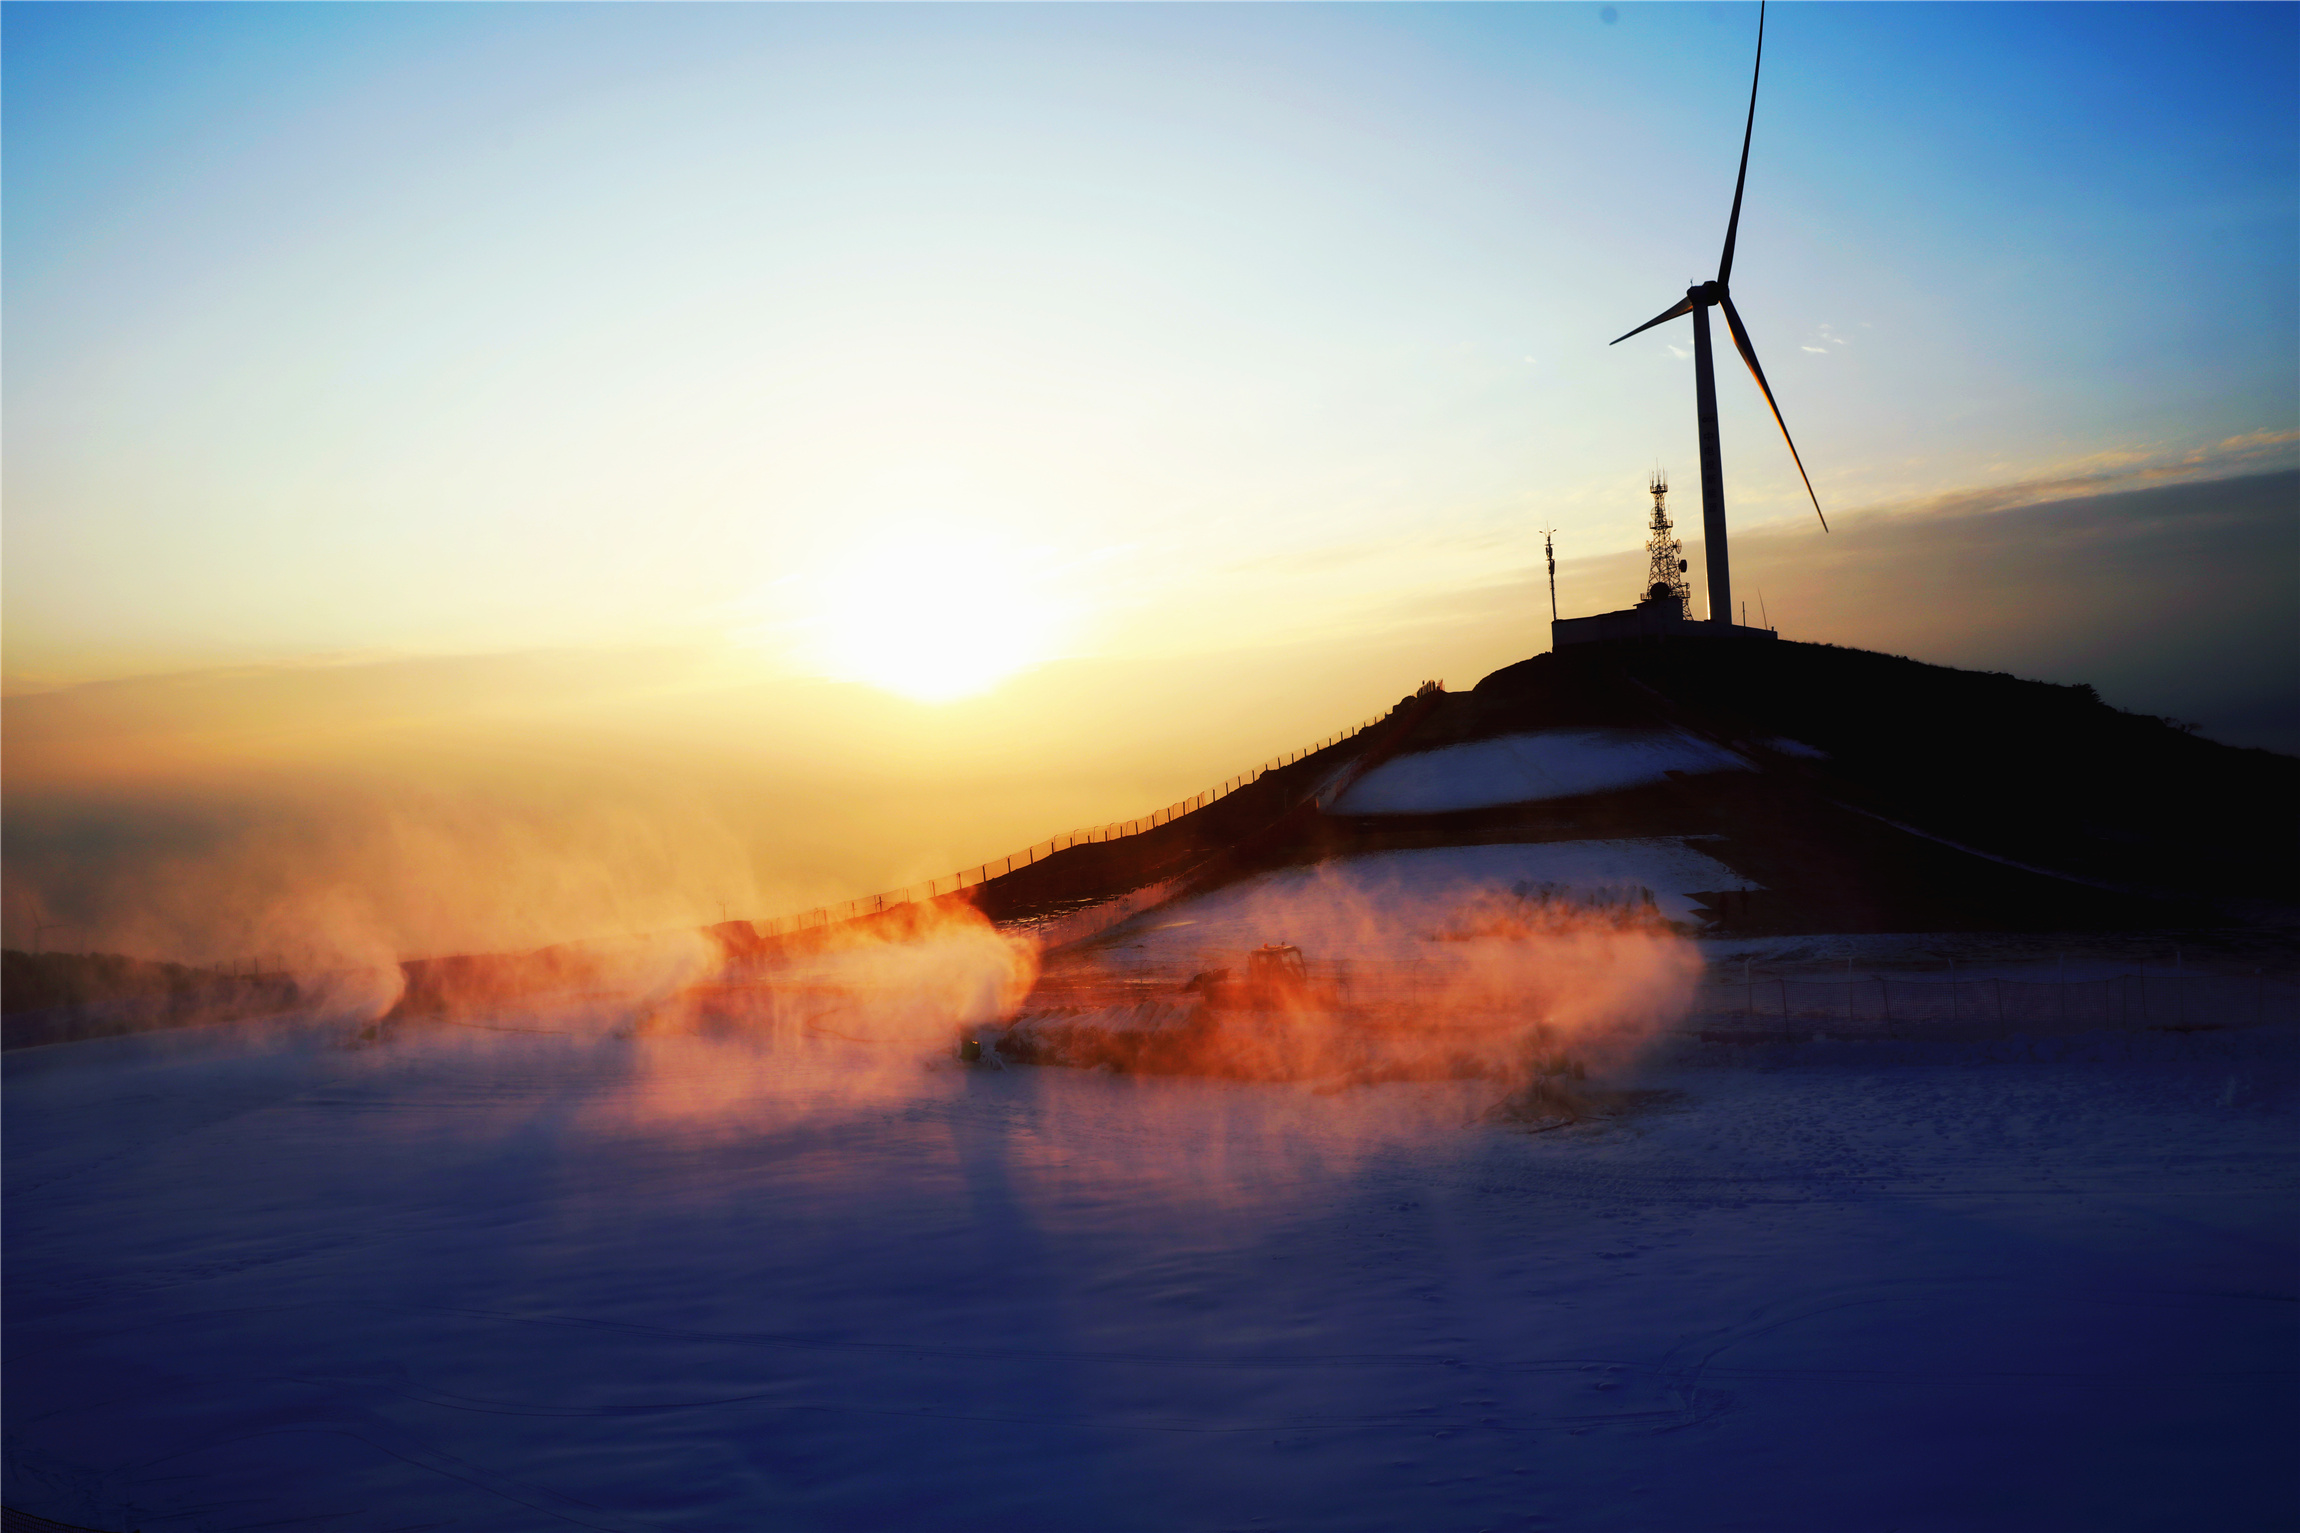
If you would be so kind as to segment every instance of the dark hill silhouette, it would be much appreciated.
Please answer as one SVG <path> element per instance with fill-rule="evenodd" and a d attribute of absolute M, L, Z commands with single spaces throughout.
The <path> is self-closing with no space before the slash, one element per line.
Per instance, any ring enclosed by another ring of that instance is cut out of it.
<path fill-rule="evenodd" d="M 1766 889 L 1711 907 L 1719 929 L 1747 931 L 2006 930 L 2101 929 L 2274 921 L 2289 913 L 2289 860 L 2300 843 L 2300 759 L 2212 742 L 2171 721 L 2112 709 L 2087 686 L 2062 686 L 1826 645 L 1648 640 L 1571 647 L 1509 666 L 1446 701 L 1415 729 L 1413 752 L 1539 728 L 1679 726 L 1747 756 L 1760 771 L 1677 779 L 1664 786 L 1447 815 L 1337 819 L 1303 855 L 1462 841 L 1665 835 L 1722 836 L 1704 849 Z"/>

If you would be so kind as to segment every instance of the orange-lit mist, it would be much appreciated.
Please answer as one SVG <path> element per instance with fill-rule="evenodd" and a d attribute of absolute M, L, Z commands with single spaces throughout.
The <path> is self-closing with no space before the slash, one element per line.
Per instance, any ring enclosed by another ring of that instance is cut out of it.
<path fill-rule="evenodd" d="M 1373 902 L 1338 876 L 1253 903 L 1252 914 L 1317 952 L 1319 976 L 1344 962 L 1355 970 L 1346 1002 L 1220 1011 L 1183 989 L 1195 951 L 1115 969 L 1098 953 L 1064 955 L 1059 972 L 1041 976 L 1042 954 L 963 906 L 922 906 L 883 928 L 832 930 L 817 943 L 742 960 L 695 936 L 586 946 L 558 989 L 434 1014 L 406 1008 L 353 1036 L 348 1067 L 391 1074 L 456 1060 L 494 1079 L 506 1073 L 548 1092 L 554 1078 L 573 1082 L 557 1120 L 572 1131 L 657 1139 L 755 1139 L 835 1118 L 958 1111 L 959 1099 L 1027 1097 L 1037 1127 L 1005 1143 L 999 1171 L 1015 1188 L 1059 1205 L 1064 1189 L 1090 1183 L 1239 1210 L 1283 1196 L 1294 1178 L 1344 1173 L 1367 1156 L 1457 1134 L 1511 1094 L 1572 1062 L 1587 1067 L 1589 1091 L 1626 1074 L 1657 1031 L 1682 1015 L 1701 964 L 1694 945 L 1658 920 L 1636 891 L 1540 891 Z M 1072 1041 L 1071 1063 L 960 1062 L 959 1040 L 1050 1035 Z M 1142 1068 L 1120 1068 L 1127 1032 L 1149 1025 L 1191 1034 L 1192 1047 Z M 1096 982 L 1156 991 L 1153 999 L 1106 1007 L 1069 1005 Z M 504 1104 L 521 1121 L 539 1107 Z M 1113 1048 L 1097 1060 L 1089 1035 Z"/>
<path fill-rule="evenodd" d="M 1655 1031 L 1684 1014 L 1703 964 L 1696 946 L 1662 919 L 1642 890 L 1453 890 L 1412 898 L 1360 888 L 1344 870 L 1327 867 L 1305 881 L 1250 885 L 1224 901 L 1224 927 L 1273 934 L 1305 956 L 1303 980 L 1256 983 L 1251 951 L 1187 949 L 1184 941 L 1105 969 L 1073 962 L 1050 975 L 1042 1009 L 1024 1016 L 1003 1036 L 1003 1053 L 1082 1066 L 1314 1083 L 1326 1090 L 1398 1080 L 1483 1080 L 1515 1083 L 1568 1062 L 1602 1071 L 1628 1062 Z M 1188 930 L 1191 906 L 1183 905 L 1170 929 Z"/>

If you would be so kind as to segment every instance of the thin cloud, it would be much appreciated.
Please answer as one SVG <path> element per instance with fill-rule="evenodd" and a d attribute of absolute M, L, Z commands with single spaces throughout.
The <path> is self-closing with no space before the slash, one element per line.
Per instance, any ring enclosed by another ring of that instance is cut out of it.
<path fill-rule="evenodd" d="M 1997 485 L 1871 505 L 1860 510 L 1902 516 L 1931 516 L 2001 511 L 2059 500 L 2112 494 L 2152 487 L 2281 473 L 2300 466 L 2300 431 L 2262 431 L 2187 450 L 2145 445 L 2113 448 L 2068 461 L 2045 474 Z"/>
<path fill-rule="evenodd" d="M 2243 452 L 2270 448 L 2300 441 L 2300 429 L 2272 430 L 2263 429 L 2251 433 L 2230 437 L 2217 444 L 2221 450 Z"/>

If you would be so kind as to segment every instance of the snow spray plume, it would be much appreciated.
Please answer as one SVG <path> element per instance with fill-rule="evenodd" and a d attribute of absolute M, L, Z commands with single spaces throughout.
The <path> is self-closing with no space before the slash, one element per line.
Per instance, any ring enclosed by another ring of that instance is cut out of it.
<path fill-rule="evenodd" d="M 971 905 L 948 901 L 907 906 L 887 919 L 832 928 L 807 944 L 736 961 L 707 982 L 689 986 L 651 1010 L 640 1022 L 639 1086 L 630 1107 L 640 1115 L 730 1116 L 734 1122 L 760 1123 L 908 1097 L 927 1090 L 926 1072 L 949 1065 L 952 1048 L 962 1028 L 1001 1021 L 1014 1015 L 1038 975 L 1036 948 L 1027 940 L 1001 933 Z"/>
<path fill-rule="evenodd" d="M 66 831 L 27 833 L 45 851 L 11 859 L 6 872 L 11 930 L 47 927 L 47 946 L 164 959 L 231 973 L 291 976 L 298 993 L 329 1014 L 366 1023 L 395 1010 L 426 1016 L 517 1003 L 522 992 L 656 988 L 624 971 L 650 963 L 595 941 L 613 934 L 692 931 L 735 908 L 773 908 L 790 901 L 757 886 L 747 851 L 707 815 L 641 799 L 567 789 L 430 791 L 395 782 L 358 794 L 319 794 L 282 783 L 273 799 L 248 794 L 209 805 L 92 801 Z M 401 963 L 421 954 L 497 956 L 416 960 L 403 998 Z M 695 959 L 680 958 L 679 985 L 696 979 Z"/>
<path fill-rule="evenodd" d="M 283 956 L 284 943 L 250 944 L 264 956 L 218 964 L 190 964 L 137 958 L 106 950 L 7 952 L 9 1047 L 203 1027 L 226 1022 L 369 1024 L 392 1008 L 401 995 L 402 973 L 340 891 L 322 891 L 292 911 L 259 911 L 245 918 L 245 930 L 273 936 L 294 932 L 299 963 L 290 969 Z"/>
<path fill-rule="evenodd" d="M 1002 1173 L 1049 1211 L 1098 1202 L 1188 1204 L 1210 1238 L 1254 1239 L 1311 1185 L 1342 1183 L 1393 1155 L 1420 1164 L 1464 1152 L 1463 1127 L 1541 1090 L 1541 1116 L 1566 1120 L 1608 1107 L 1607 1076 L 1623 1071 L 1661 1028 L 1685 1014 L 1701 964 L 1695 947 L 1638 887 L 1489 886 L 1470 879 L 1435 888 L 1389 887 L 1378 870 L 1327 867 L 1285 870 L 1159 910 L 1122 930 L 1105 949 L 1058 957 L 1011 1026 L 975 1029 L 982 1062 L 967 1078 L 998 1104 L 1027 1098 L 1033 1131 L 999 1138 Z M 1089 1071 L 1012 1069 L 1023 1062 Z M 1283 948 L 1307 955 L 1295 973 Z"/>
<path fill-rule="evenodd" d="M 182 795 L 148 804 L 120 794 L 42 818 L 26 809 L 11 819 L 6 908 L 13 938 L 29 925 L 63 923 L 70 945 L 206 965 L 283 957 L 291 969 L 332 961 L 345 943 L 372 944 L 392 962 L 419 955 L 517 953 L 585 938 L 706 926 L 732 910 L 771 910 L 805 902 L 798 892 L 760 886 L 747 844 L 706 811 L 631 794 L 546 783 L 430 788 L 394 780 L 353 792 L 300 783 L 236 785 L 209 801 Z"/>
<path fill-rule="evenodd" d="M 1201 951 L 1191 980 L 1154 999 L 1096 1007 L 1090 980 L 1082 1004 L 1032 1009 L 992 1043 L 1001 1057 L 1155 1073 L 1314 1082 L 1328 1090 L 1406 1080 L 1478 1080 L 1512 1085 L 1567 1069 L 1602 1072 L 1626 1064 L 1658 1029 L 1686 1011 L 1701 964 L 1696 948 L 1664 921 L 1646 890 L 1522 885 L 1509 892 L 1463 888 L 1414 896 L 1373 892 L 1322 869 L 1304 879 L 1259 882 L 1225 899 L 1224 925 L 1283 938 L 1260 952 Z"/>

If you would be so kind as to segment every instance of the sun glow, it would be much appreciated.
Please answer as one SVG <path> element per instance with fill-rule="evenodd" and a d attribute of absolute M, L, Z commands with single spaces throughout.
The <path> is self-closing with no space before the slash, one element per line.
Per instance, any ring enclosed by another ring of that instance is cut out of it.
<path fill-rule="evenodd" d="M 1055 657 L 1064 624 L 1064 609 L 1041 559 L 993 534 L 936 526 L 909 524 L 874 530 L 868 540 L 837 559 L 811 588 L 810 614 L 799 627 L 799 659 L 808 670 L 835 679 L 857 681 L 923 702 L 945 703 L 985 692 L 1011 676 Z"/>

